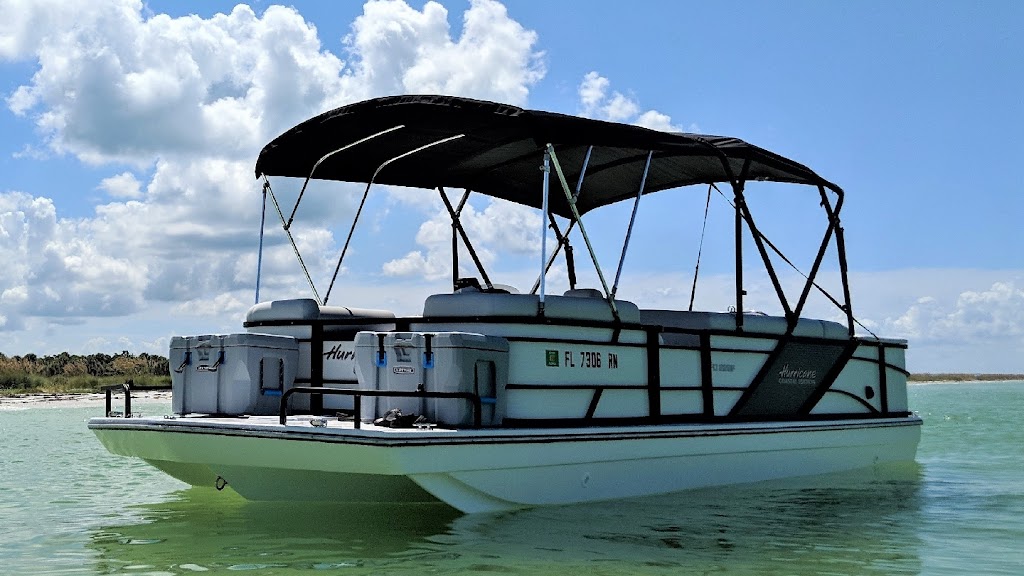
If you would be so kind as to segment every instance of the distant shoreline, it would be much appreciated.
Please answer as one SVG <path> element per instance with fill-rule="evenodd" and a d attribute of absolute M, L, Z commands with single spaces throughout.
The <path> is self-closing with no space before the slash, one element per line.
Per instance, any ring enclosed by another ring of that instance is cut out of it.
<path fill-rule="evenodd" d="M 973 373 L 918 373 L 909 375 L 908 382 L 913 383 L 936 382 L 994 382 L 1017 381 L 1024 381 L 1024 374 L 995 374 Z"/>
<path fill-rule="evenodd" d="M 0 410 L 39 407 L 68 408 L 90 406 L 101 407 L 105 405 L 105 393 L 85 392 L 57 393 L 37 392 L 7 395 L 0 395 Z M 133 402 L 138 401 L 146 402 L 157 401 L 166 402 L 171 400 L 171 391 L 137 391 L 132 393 Z M 112 397 L 113 403 L 117 410 L 122 409 L 124 399 L 123 394 Z"/>
<path fill-rule="evenodd" d="M 93 392 L 17 392 L 5 391 L 8 393 L 0 393 L 0 409 L 35 406 L 62 407 L 89 406 L 103 406 L 106 394 Z M 1017 382 L 1024 382 L 1024 374 L 979 374 L 957 373 L 919 373 L 908 376 L 908 383 L 912 385 L 931 384 Z M 172 398 L 170 391 L 147 391 L 139 390 L 132 393 L 133 399 L 147 401 L 168 401 Z M 118 394 L 113 397 L 115 404 L 120 405 L 123 401 L 122 395 Z"/>

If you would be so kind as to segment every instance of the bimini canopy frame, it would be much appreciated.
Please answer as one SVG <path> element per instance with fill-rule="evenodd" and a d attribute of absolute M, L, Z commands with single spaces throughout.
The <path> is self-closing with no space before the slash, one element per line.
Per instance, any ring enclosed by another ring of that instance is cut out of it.
<path fill-rule="evenodd" d="M 749 229 L 789 320 L 793 326 L 812 286 L 819 288 L 813 279 L 834 233 L 846 302 L 835 302 L 847 313 L 851 336 L 853 331 L 845 252 L 839 219 L 843 190 L 803 165 L 735 138 L 655 131 L 639 127 L 450 96 L 394 96 L 365 101 L 329 111 L 295 126 L 269 143 L 260 154 L 255 169 L 257 177 L 279 176 L 365 183 L 373 183 L 431 189 L 462 189 L 544 210 L 543 220 L 560 215 L 580 227 L 580 217 L 594 208 L 660 191 L 698 184 L 728 183 L 732 187 L 736 226 L 736 322 L 743 327 L 742 229 Z M 745 183 L 751 180 L 804 184 L 819 189 L 830 225 L 796 307 L 788 304 L 766 249 L 778 251 L 758 230 L 744 198 Z M 560 185 L 569 193 L 567 181 L 587 182 L 572 194 L 537 194 L 539 159 L 557 154 Z M 825 192 L 835 193 L 837 199 L 834 209 Z M 446 206 L 457 220 L 458 211 Z M 464 234 L 459 225 L 452 229 Z"/>

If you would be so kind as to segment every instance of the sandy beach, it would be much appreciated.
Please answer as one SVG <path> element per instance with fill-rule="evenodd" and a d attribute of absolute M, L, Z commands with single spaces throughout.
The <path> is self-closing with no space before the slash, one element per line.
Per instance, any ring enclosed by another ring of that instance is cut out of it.
<path fill-rule="evenodd" d="M 24 394 L 8 396 L 0 396 L 0 409 L 39 408 L 47 407 L 58 408 L 95 406 L 102 407 L 105 403 L 105 393 L 77 393 L 75 394 Z M 168 390 L 163 391 L 139 391 L 131 393 L 133 403 L 157 401 L 162 402 L 170 402 L 172 393 Z M 115 410 L 119 410 L 123 405 L 123 394 L 119 393 L 114 395 L 113 404 Z"/>

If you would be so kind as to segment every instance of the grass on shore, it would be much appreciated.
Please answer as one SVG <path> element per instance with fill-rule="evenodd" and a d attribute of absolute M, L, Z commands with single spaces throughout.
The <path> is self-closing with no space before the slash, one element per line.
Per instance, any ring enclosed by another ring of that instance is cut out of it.
<path fill-rule="evenodd" d="M 87 393 L 101 392 L 103 387 L 122 383 L 131 380 L 137 386 L 163 386 L 170 385 L 170 376 L 142 375 L 113 375 L 99 376 L 85 375 L 67 376 L 63 375 L 47 377 L 23 372 L 14 372 L 0 371 L 0 396 L 9 396 L 25 394 L 54 394 Z"/>

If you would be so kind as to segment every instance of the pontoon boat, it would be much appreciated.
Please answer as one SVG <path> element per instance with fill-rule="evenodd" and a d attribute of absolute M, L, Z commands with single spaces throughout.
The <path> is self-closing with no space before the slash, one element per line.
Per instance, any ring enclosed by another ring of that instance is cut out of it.
<path fill-rule="evenodd" d="M 114 454 L 138 457 L 190 485 L 229 487 L 247 499 L 409 502 L 441 500 L 466 513 L 632 497 L 702 487 L 835 472 L 915 459 L 922 421 L 908 409 L 904 341 L 855 334 L 840 213 L 844 191 L 801 164 L 735 138 L 667 132 L 450 96 L 399 96 L 374 99 L 339 108 L 298 124 L 265 146 L 255 172 L 281 221 L 287 238 L 310 179 L 364 183 L 363 203 L 374 184 L 421 188 L 438 192 L 452 222 L 452 291 L 427 297 L 419 315 L 401 317 L 390 311 L 329 305 L 310 280 L 311 298 L 259 302 L 249 310 L 241 334 L 177 337 L 171 342 L 172 413 L 161 417 L 132 417 L 130 408 L 88 422 L 103 444 Z M 650 192 L 674 192 L 725 187 L 734 216 L 735 292 L 730 312 L 650 309 L 616 297 L 637 206 Z M 471 193 L 537 208 L 543 217 L 538 280 L 528 293 L 492 282 L 459 218 Z M 748 181 L 782 182 L 802 187 L 821 207 L 827 226 L 797 298 L 787 294 L 775 266 L 777 248 L 758 227 L 745 196 Z M 614 277 L 604 274 L 582 216 L 617 201 L 632 203 L 632 214 Z M 774 317 L 744 310 L 744 245 L 752 246 L 778 298 L 782 313 Z M 289 217 L 269 184 L 272 176 L 305 180 Z M 801 317 L 810 294 L 821 290 L 846 322 Z M 593 266 L 594 287 L 578 287 L 571 238 L 580 239 Z M 816 281 L 826 253 L 836 256 L 842 294 L 833 298 Z M 557 258 L 569 288 L 551 294 L 549 277 Z M 461 276 L 460 250 L 472 258 L 473 277 Z M 340 269 L 362 208 L 360 204 L 338 262 Z"/>

